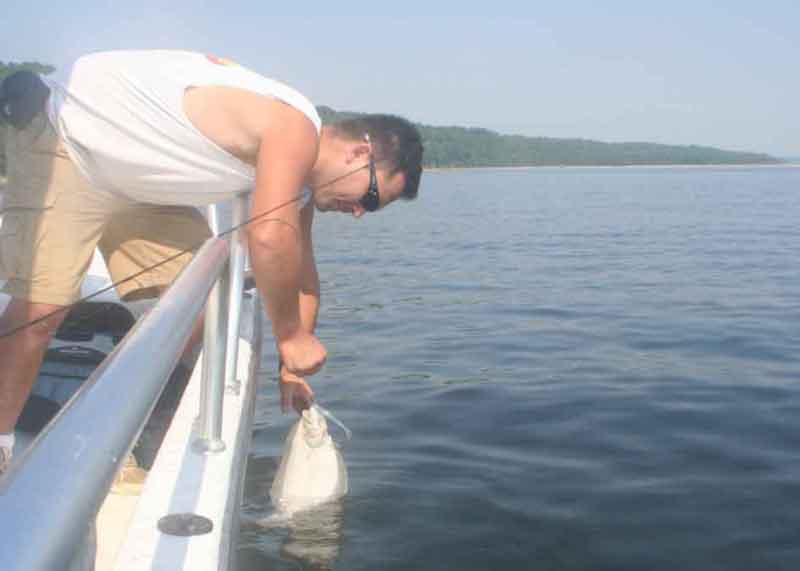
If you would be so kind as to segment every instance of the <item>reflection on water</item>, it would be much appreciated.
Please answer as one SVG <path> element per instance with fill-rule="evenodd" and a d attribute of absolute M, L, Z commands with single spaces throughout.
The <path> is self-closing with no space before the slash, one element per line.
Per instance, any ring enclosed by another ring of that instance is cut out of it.
<path fill-rule="evenodd" d="M 251 492 L 248 503 L 244 506 L 239 551 L 240 567 L 251 569 L 299 569 L 311 571 L 323 571 L 333 569 L 342 547 L 345 509 L 345 499 L 335 500 L 309 509 L 296 512 L 290 515 L 271 510 L 268 487 L 276 475 L 279 458 L 251 459 L 250 469 L 259 469 L 265 486 L 259 486 L 258 496 Z M 269 515 L 257 516 L 265 513 Z"/>
<path fill-rule="evenodd" d="M 297 562 L 303 569 L 318 571 L 332 569 L 340 551 L 343 535 L 344 510 L 342 501 L 339 500 L 296 513 L 281 524 L 287 531 L 280 547 L 280 555 L 284 560 Z M 271 524 L 272 530 L 278 530 Z"/>

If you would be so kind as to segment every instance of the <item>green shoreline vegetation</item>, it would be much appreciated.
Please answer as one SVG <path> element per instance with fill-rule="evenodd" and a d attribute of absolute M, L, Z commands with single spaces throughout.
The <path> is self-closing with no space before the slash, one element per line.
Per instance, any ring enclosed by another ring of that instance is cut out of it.
<path fill-rule="evenodd" d="M 716 148 L 693 145 L 669 145 L 637 142 L 623 143 L 608 143 L 583 139 L 567 139 L 500 134 L 483 128 L 445 127 L 417 124 L 422 136 L 425 149 L 424 159 L 426 168 L 492 168 L 554 166 L 626 166 L 783 164 L 781 160 L 767 154 L 729 151 Z M 357 117 L 361 113 L 339 112 L 324 106 L 317 109 L 326 124 L 345 118 Z"/>
<path fill-rule="evenodd" d="M 678 165 L 759 165 L 784 164 L 782 160 L 767 154 L 729 151 L 711 147 L 692 145 L 667 145 L 641 142 L 609 143 L 585 139 L 569 139 L 501 134 L 487 129 L 417 124 L 425 145 L 424 166 L 429 169 L 530 167 L 543 166 L 655 166 Z M 34 62 L 14 63 L 0 61 L 0 80 L 16 70 L 27 69 L 45 74 L 53 72 L 54 67 Z M 318 110 L 324 124 L 364 114 L 362 113 L 337 111 L 321 105 Z M 5 127 L 0 121 L 0 175 L 5 174 Z"/>

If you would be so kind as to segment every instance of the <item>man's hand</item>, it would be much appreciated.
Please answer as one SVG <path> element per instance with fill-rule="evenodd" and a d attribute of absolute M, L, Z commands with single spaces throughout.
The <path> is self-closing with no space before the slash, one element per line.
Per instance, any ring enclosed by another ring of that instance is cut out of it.
<path fill-rule="evenodd" d="M 279 381 L 281 396 L 281 408 L 283 413 L 287 413 L 290 407 L 294 409 L 298 414 L 302 414 L 302 411 L 310 407 L 313 402 L 313 391 L 303 378 L 296 375 L 288 371 L 287 367 L 283 365 L 280 370 Z"/>
<path fill-rule="evenodd" d="M 310 333 L 298 329 L 295 334 L 277 344 L 282 363 L 287 370 L 294 375 L 303 376 L 311 375 L 319 371 L 327 359 L 327 352 L 324 346 L 317 337 Z"/>

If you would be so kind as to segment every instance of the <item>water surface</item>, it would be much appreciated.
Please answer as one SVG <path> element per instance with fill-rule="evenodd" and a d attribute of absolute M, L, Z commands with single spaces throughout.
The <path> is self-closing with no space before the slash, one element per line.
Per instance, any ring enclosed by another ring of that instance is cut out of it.
<path fill-rule="evenodd" d="M 343 446 L 352 490 L 346 499 L 286 528 L 252 524 L 268 514 L 268 491 L 292 417 L 279 415 L 271 342 L 267 340 L 254 440 L 246 484 L 245 522 L 239 546 L 239 571 L 270 569 L 566 569 L 732 570 L 800 569 L 800 375 L 800 168 L 712 168 L 551 169 L 425 173 L 419 200 L 358 221 L 338 215 L 319 215 L 314 233 L 323 294 L 318 333 L 331 353 L 325 370 L 311 379 L 319 400 L 354 430 L 354 439 Z"/>

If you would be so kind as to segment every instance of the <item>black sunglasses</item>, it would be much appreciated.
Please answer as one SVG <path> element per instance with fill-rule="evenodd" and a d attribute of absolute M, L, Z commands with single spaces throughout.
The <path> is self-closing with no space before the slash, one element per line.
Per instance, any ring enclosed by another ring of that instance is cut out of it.
<path fill-rule="evenodd" d="M 375 162 L 372 152 L 370 150 L 369 165 L 370 176 L 368 189 L 365 195 L 360 199 L 359 203 L 367 212 L 374 212 L 378 210 L 380 206 L 380 200 L 377 180 Z M 365 139 L 368 143 L 370 142 L 369 135 L 365 135 Z"/>

